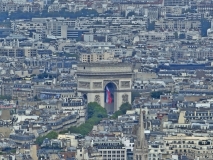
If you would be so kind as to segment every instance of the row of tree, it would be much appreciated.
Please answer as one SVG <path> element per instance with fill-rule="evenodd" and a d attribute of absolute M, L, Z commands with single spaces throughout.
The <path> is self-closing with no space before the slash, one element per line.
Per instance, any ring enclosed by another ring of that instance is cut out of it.
<path fill-rule="evenodd" d="M 94 125 L 97 125 L 103 118 L 107 117 L 107 114 L 106 109 L 101 106 L 97 103 L 96 102 L 92 102 L 88 104 L 87 108 L 87 112 L 88 118 L 85 123 L 80 125 L 81 126 L 75 126 L 71 127 L 67 130 L 60 132 L 61 133 L 68 133 L 66 132 L 74 133 L 78 133 L 83 135 L 87 135 L 92 129 Z M 51 139 L 57 139 L 58 135 L 59 134 L 53 131 L 52 131 L 47 134 L 48 135 L 43 136 L 39 136 L 36 140 L 36 144 L 41 145 L 46 138 Z"/>
<path fill-rule="evenodd" d="M 39 146 L 43 143 L 44 139 L 48 138 L 49 140 L 52 139 L 57 139 L 58 135 L 58 133 L 53 131 L 50 132 L 46 135 L 45 136 L 41 136 L 37 137 L 36 142 L 36 144 L 40 145 Z"/>
<path fill-rule="evenodd" d="M 87 108 L 87 113 L 88 119 L 84 122 L 86 123 L 79 125 L 81 126 L 73 126 L 71 127 L 67 130 L 60 132 L 61 134 L 69 132 L 72 133 L 77 133 L 83 135 L 87 135 L 93 128 L 93 126 L 99 124 L 99 123 L 102 119 L 107 117 L 107 113 L 106 109 L 101 106 L 96 102 L 89 102 Z M 119 110 L 114 113 L 111 118 L 115 119 L 120 115 L 126 114 L 127 109 L 128 110 L 131 110 L 131 104 L 127 103 L 125 103 L 121 105 Z M 43 136 L 39 136 L 36 140 L 36 144 L 41 145 L 43 142 L 45 138 L 51 139 L 55 139 L 58 137 L 58 133 L 52 131 L 47 134 L 48 135 Z"/>
<path fill-rule="evenodd" d="M 99 124 L 99 123 L 102 119 L 107 117 L 107 113 L 106 109 L 101 106 L 96 102 L 90 102 L 89 104 L 88 102 L 87 110 L 87 114 L 88 118 L 85 123 L 80 125 L 81 126 L 74 126 L 69 128 L 68 130 L 60 132 L 60 133 L 64 133 L 68 132 L 73 133 L 78 133 L 82 135 L 86 135 L 92 130 L 93 126 Z"/>

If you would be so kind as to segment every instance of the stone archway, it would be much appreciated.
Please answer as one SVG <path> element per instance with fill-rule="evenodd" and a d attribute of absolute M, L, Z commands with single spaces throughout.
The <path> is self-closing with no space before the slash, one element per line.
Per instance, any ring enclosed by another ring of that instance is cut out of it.
<path fill-rule="evenodd" d="M 112 82 L 108 82 L 108 84 L 107 82 L 104 88 L 104 99 L 105 107 L 107 111 L 107 113 L 114 113 L 115 109 L 115 106 L 117 102 L 117 95 L 116 90 L 117 92 L 117 87 L 116 83 Z"/>
<path fill-rule="evenodd" d="M 122 104 L 123 103 L 127 102 L 131 103 L 131 93 L 132 79 L 134 74 L 132 64 L 126 63 L 111 63 L 106 62 L 108 63 L 92 63 L 84 64 L 86 63 L 78 64 L 76 74 L 78 83 L 77 84 L 77 92 L 82 95 L 86 93 L 88 97 L 87 102 L 98 102 L 99 104 L 107 109 L 108 113 L 117 111 Z M 110 87 L 110 83 L 114 87 L 111 87 L 115 90 L 111 91 L 112 95 L 112 103 L 108 104 L 107 102 L 106 104 L 106 86 Z"/>

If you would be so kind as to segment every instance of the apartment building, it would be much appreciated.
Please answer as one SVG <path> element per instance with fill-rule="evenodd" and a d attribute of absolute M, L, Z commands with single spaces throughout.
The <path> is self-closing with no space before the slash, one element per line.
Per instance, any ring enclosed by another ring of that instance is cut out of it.
<path fill-rule="evenodd" d="M 83 160 L 103 160 L 103 159 L 100 153 L 96 150 L 89 148 L 88 149 L 83 147 L 81 148 L 82 147 L 78 148 L 77 147 L 76 155 L 76 159 Z"/>
<path fill-rule="evenodd" d="M 60 98 L 70 98 L 75 96 L 75 92 L 74 89 L 66 89 L 56 88 L 58 89 L 54 88 L 56 89 L 43 89 L 41 93 L 40 91 L 40 97 L 41 99 L 45 99 Z M 51 80 L 46 82 L 48 84 L 49 82 L 49 86 L 50 85 L 55 83 Z"/>
<path fill-rule="evenodd" d="M 109 141 L 97 141 L 93 142 L 93 146 L 95 146 L 101 154 L 103 159 L 104 160 L 110 160 L 114 159 L 119 160 L 127 160 L 126 157 L 127 157 L 126 150 L 123 144 L 120 143 L 120 141 L 113 141 L 107 140 Z"/>
<path fill-rule="evenodd" d="M 77 141 L 80 139 L 81 135 L 75 134 L 71 134 L 65 133 L 67 134 L 59 134 L 57 139 L 62 140 L 62 139 L 65 140 L 65 139 L 71 143 L 66 144 L 70 147 L 70 146 L 77 147 L 79 142 Z"/>
<path fill-rule="evenodd" d="M 65 112 L 75 111 L 76 112 L 82 117 L 85 117 L 86 115 L 86 104 L 84 100 L 82 99 L 84 98 L 64 98 L 64 102 L 62 102 L 62 110 Z"/>
<path fill-rule="evenodd" d="M 151 21 L 156 20 L 158 20 L 159 16 L 159 8 L 158 7 L 154 7 L 153 6 L 145 8 L 145 13 L 144 13 Z"/>
<path fill-rule="evenodd" d="M 31 47 L 27 47 L 19 48 L 20 47 L 15 48 L 8 46 L 4 46 L 6 47 L 0 47 L 0 54 L 1 56 L 16 57 L 29 57 L 27 58 L 33 57 L 37 57 L 37 49 Z"/>
<path fill-rule="evenodd" d="M 190 158 L 193 159 L 198 160 L 208 160 L 213 159 L 213 146 L 212 142 L 213 138 L 212 137 L 200 136 L 192 135 L 194 136 L 188 136 L 184 134 L 179 134 L 175 135 L 170 135 L 166 137 L 164 137 L 164 141 L 168 154 L 173 154 L 177 153 L 178 154 L 185 155 Z"/>
<path fill-rule="evenodd" d="M 25 98 L 29 97 L 33 96 L 33 90 L 31 84 L 17 83 L 15 85 L 14 83 L 13 94 L 13 98 L 18 99 L 27 99 Z"/>
<path fill-rule="evenodd" d="M 167 20 L 160 20 L 155 23 L 155 30 L 173 30 L 171 31 L 175 30 L 177 31 L 188 30 L 192 29 L 197 30 L 199 30 L 201 26 L 201 22 L 197 20 L 192 21 L 188 20 L 182 20 L 184 19 L 178 20 L 171 20 L 173 19 L 169 20 L 169 19 Z"/>
<path fill-rule="evenodd" d="M 53 1 L 55 2 L 48 7 L 48 12 L 60 11 L 62 7 L 62 3 L 61 5 L 58 1 Z"/>
<path fill-rule="evenodd" d="M 85 53 L 81 54 L 80 61 L 83 62 L 95 62 L 103 60 L 109 60 L 114 58 L 114 54 L 112 51 L 111 53 L 107 52 L 102 52 L 104 53 Z"/>
<path fill-rule="evenodd" d="M 153 142 L 153 143 L 149 145 L 149 149 L 148 160 L 161 160 L 166 158 L 167 156 L 164 144 L 162 141 L 157 141 Z"/>
<path fill-rule="evenodd" d="M 174 34 L 171 32 L 157 32 L 151 31 L 149 32 L 140 32 L 139 39 L 140 40 L 153 40 L 151 41 L 155 40 L 153 41 L 163 40 L 167 41 L 174 40 L 175 38 Z"/>
<path fill-rule="evenodd" d="M 165 0 L 164 2 L 164 6 L 187 6 L 188 5 L 190 1 L 188 0 Z"/>
<path fill-rule="evenodd" d="M 25 30 L 31 30 L 42 31 L 46 30 L 46 23 L 44 23 L 41 21 L 33 22 L 33 21 L 31 22 L 19 21 L 15 21 L 12 23 L 12 27 L 14 31 Z"/>

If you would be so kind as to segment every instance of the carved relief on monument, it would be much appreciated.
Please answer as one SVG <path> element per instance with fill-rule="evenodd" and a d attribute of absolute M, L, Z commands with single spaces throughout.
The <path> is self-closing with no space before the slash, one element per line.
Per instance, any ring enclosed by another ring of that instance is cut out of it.
<path fill-rule="evenodd" d="M 109 83 L 113 83 L 117 86 L 119 86 L 119 80 L 104 80 L 104 86 L 105 86 Z"/>
<path fill-rule="evenodd" d="M 87 82 L 79 81 L 79 88 L 90 88 L 90 82 Z"/>
<path fill-rule="evenodd" d="M 130 88 L 130 81 L 121 81 L 121 87 L 124 88 Z"/>
<path fill-rule="evenodd" d="M 100 104 L 100 95 L 95 95 L 95 100 L 93 100 L 99 104 Z"/>
<path fill-rule="evenodd" d="M 93 82 L 93 88 L 102 88 L 102 82 Z"/>
<path fill-rule="evenodd" d="M 128 95 L 127 94 L 123 94 L 122 97 L 122 103 L 124 103 L 128 102 Z"/>

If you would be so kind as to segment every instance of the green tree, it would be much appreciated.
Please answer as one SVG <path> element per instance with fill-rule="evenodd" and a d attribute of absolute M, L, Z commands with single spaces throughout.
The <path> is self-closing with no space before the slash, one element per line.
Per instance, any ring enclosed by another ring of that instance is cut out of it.
<path fill-rule="evenodd" d="M 140 92 L 138 91 L 132 91 L 131 94 L 131 98 L 133 102 L 136 97 L 140 97 Z"/>
<path fill-rule="evenodd" d="M 150 95 L 153 99 L 154 98 L 159 99 L 160 97 L 160 95 L 164 95 L 164 93 L 172 93 L 169 91 L 153 91 L 155 92 L 151 92 Z"/>
<path fill-rule="evenodd" d="M 113 119 L 119 118 L 118 117 L 118 116 L 126 114 L 127 110 L 131 110 L 132 106 L 131 108 L 131 103 L 130 105 L 127 101 L 127 103 L 123 103 L 120 107 L 119 110 L 114 113 L 111 117 Z"/>
<path fill-rule="evenodd" d="M 130 105 L 127 101 L 127 103 L 123 103 L 120 107 L 120 112 L 121 110 L 122 114 L 126 114 L 127 109 L 128 110 L 131 110 L 132 106 L 131 108 L 131 103 Z"/>
<path fill-rule="evenodd" d="M 90 102 L 87 106 L 88 119 L 89 118 L 95 117 L 102 118 L 107 117 L 107 114 L 106 109 L 101 106 L 96 102 Z"/>
<path fill-rule="evenodd" d="M 155 91 L 151 92 L 150 96 L 153 98 L 158 99 L 161 97 L 159 96 L 164 94 L 163 93 L 162 91 Z"/>
<path fill-rule="evenodd" d="M 59 134 L 53 131 L 50 132 L 46 135 L 45 136 L 41 136 L 37 137 L 36 142 L 36 144 L 41 145 L 43 143 L 44 139 L 48 138 L 49 139 L 57 139 L 58 135 Z"/>
<path fill-rule="evenodd" d="M 111 117 L 113 119 L 119 118 L 117 117 L 123 114 L 122 113 L 122 112 L 119 110 L 115 112 Z"/>

